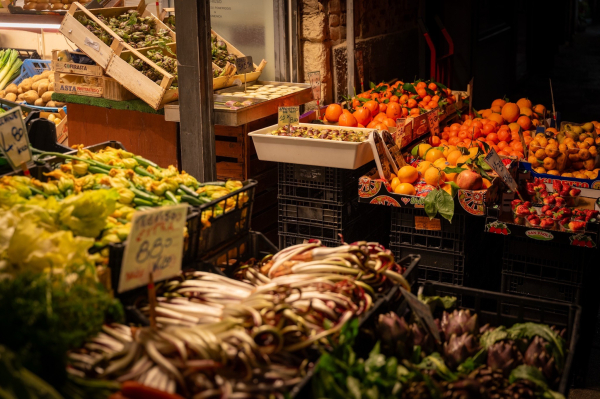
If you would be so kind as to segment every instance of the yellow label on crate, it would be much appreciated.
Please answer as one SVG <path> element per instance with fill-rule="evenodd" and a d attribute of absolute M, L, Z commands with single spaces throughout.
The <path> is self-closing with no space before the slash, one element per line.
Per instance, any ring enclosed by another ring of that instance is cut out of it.
<path fill-rule="evenodd" d="M 415 229 L 420 230 L 425 230 L 440 231 L 441 229 L 441 220 L 437 218 L 431 219 L 430 221 L 429 217 L 417 216 L 415 216 Z"/>

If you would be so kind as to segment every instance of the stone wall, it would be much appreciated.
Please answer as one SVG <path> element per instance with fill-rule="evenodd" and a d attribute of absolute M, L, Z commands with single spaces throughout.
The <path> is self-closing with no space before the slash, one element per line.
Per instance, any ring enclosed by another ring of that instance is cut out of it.
<path fill-rule="evenodd" d="M 419 60 L 418 56 L 419 42 L 417 20 L 419 2 L 412 0 L 354 0 L 354 21 L 356 49 L 363 51 L 365 82 L 387 80 L 395 78 L 413 78 L 408 74 L 417 74 Z M 326 103 L 340 100 L 342 95 L 346 95 L 346 55 L 345 42 L 347 34 L 346 23 L 346 0 L 301 0 L 301 26 L 299 30 L 301 34 L 301 65 L 300 76 L 304 76 L 304 80 L 308 82 L 308 72 L 321 71 L 322 95 Z M 406 59 L 410 59 L 411 66 L 401 64 Z M 356 87 L 360 87 L 357 74 Z M 402 72 L 406 76 L 398 76 Z"/>

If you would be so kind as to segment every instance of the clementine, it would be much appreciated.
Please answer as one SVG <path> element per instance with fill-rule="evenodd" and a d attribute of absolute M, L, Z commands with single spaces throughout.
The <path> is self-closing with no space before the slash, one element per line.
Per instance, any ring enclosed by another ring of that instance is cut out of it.
<path fill-rule="evenodd" d="M 529 130 L 531 126 L 531 121 L 529 117 L 527 116 L 520 116 L 517 120 L 517 122 L 521 127 L 524 130 Z"/>
<path fill-rule="evenodd" d="M 358 123 L 357 119 L 352 114 L 348 112 L 349 113 L 343 113 L 339 118 L 339 124 L 340 126 L 353 127 L 357 127 Z"/>
<path fill-rule="evenodd" d="M 369 109 L 362 107 L 358 107 L 360 108 L 357 108 L 353 115 L 356 119 L 358 123 L 364 125 L 368 125 L 372 118 L 371 119 L 371 114 Z"/>
<path fill-rule="evenodd" d="M 501 108 L 506 104 L 506 101 L 503 99 L 497 99 L 493 101 L 491 105 L 493 106 L 491 107 L 498 106 Z"/>
<path fill-rule="evenodd" d="M 363 107 L 369 109 L 370 112 L 372 117 L 375 117 L 379 112 L 379 103 L 376 101 L 372 100 L 365 103 L 364 103 Z"/>
<path fill-rule="evenodd" d="M 518 100 L 516 104 L 519 108 L 531 108 L 532 106 L 532 105 L 531 101 L 526 98 L 522 98 Z"/>
<path fill-rule="evenodd" d="M 387 107 L 386 114 L 389 118 L 393 118 L 393 119 L 397 118 L 401 116 L 401 107 L 398 103 L 392 102 L 390 102 Z"/>
<path fill-rule="evenodd" d="M 325 117 L 328 121 L 333 122 L 338 122 L 340 117 L 343 113 L 342 108 L 339 104 L 330 104 L 327 108 L 325 113 Z"/>
<path fill-rule="evenodd" d="M 520 114 L 520 112 L 519 108 L 516 104 L 512 103 L 506 103 L 502 108 L 501 114 L 504 120 L 510 123 L 515 122 L 518 118 Z"/>
<path fill-rule="evenodd" d="M 407 166 L 403 166 L 398 172 L 398 177 L 402 183 L 413 183 L 419 179 L 419 173 L 415 167 L 408 165 Z"/>

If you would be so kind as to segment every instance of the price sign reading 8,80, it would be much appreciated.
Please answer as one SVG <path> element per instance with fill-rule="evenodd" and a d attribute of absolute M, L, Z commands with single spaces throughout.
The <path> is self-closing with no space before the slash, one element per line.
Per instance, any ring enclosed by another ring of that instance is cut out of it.
<path fill-rule="evenodd" d="M 26 128 L 20 108 L 18 107 L 0 115 L 0 150 L 8 160 L 13 169 L 17 169 L 31 160 L 31 152 Z"/>
<path fill-rule="evenodd" d="M 132 228 L 127 241 L 123 258 L 118 288 L 119 293 L 148 284 L 148 274 L 152 271 L 154 280 L 158 281 L 175 276 L 180 272 L 181 268 L 183 249 L 183 235 L 187 212 L 187 205 L 183 204 L 176 206 L 159 208 L 143 212 L 135 212 L 132 221 Z"/>

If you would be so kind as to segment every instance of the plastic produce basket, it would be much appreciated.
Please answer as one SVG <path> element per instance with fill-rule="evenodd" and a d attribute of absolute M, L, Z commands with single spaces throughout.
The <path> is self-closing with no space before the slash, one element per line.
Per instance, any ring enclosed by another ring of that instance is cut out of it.
<path fill-rule="evenodd" d="M 358 197 L 358 192 L 356 188 L 358 179 L 374 167 L 374 163 L 371 162 L 355 170 L 344 169 L 316 166 L 282 163 L 278 165 L 279 179 L 279 196 L 286 198 L 301 198 L 337 203 L 344 203 Z"/>
<path fill-rule="evenodd" d="M 26 49 L 16 49 L 12 48 L 11 50 L 13 50 L 18 51 L 19 55 L 19 58 L 23 61 L 27 60 L 28 59 L 38 59 L 41 57 L 40 56 L 36 50 Z M 2 48 L 1 50 L 8 50 L 11 48 Z"/>
<path fill-rule="evenodd" d="M 581 297 L 581 289 L 580 285 L 544 280 L 538 277 L 512 273 L 502 271 L 502 292 L 536 298 L 561 301 L 570 303 L 579 304 Z"/>
<path fill-rule="evenodd" d="M 422 256 L 419 268 L 419 280 L 436 281 L 460 286 L 464 285 L 465 275 L 465 259 L 464 255 L 436 250 L 428 250 L 415 247 L 408 245 L 399 245 L 391 243 L 390 247 L 393 253 L 396 258 L 401 258 L 411 253 L 416 253 Z"/>
<path fill-rule="evenodd" d="M 248 180 L 243 183 L 243 187 L 208 203 L 194 208 L 201 219 L 198 224 L 198 239 L 197 259 L 202 260 L 210 256 L 221 247 L 238 239 L 250 230 L 251 217 L 256 188 L 258 182 L 254 180 Z M 213 215 L 231 205 L 232 201 L 234 205 L 232 209 L 217 216 L 205 217 L 209 214 Z"/>
<path fill-rule="evenodd" d="M 45 71 L 51 71 L 51 60 L 29 59 L 25 59 L 21 68 L 21 74 L 11 83 L 17 84 L 21 83 L 23 80 L 42 73 Z"/>

